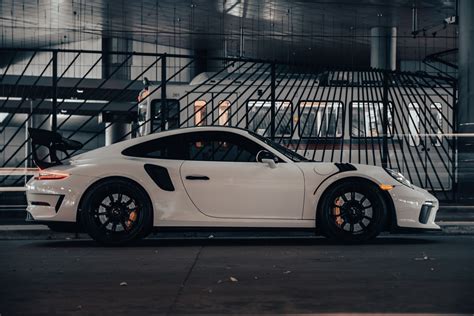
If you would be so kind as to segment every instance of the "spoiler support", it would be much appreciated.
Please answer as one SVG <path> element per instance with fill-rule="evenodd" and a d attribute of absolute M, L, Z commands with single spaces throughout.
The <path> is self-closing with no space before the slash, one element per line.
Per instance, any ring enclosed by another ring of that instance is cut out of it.
<path fill-rule="evenodd" d="M 32 143 L 32 154 L 34 163 L 41 169 L 43 169 L 63 164 L 59 158 L 57 152 L 61 152 L 66 155 L 66 159 L 70 157 L 69 150 L 78 150 L 82 148 L 83 144 L 77 141 L 67 139 L 63 137 L 58 133 L 47 130 L 34 128 L 28 128 L 28 132 Z M 38 151 L 41 146 L 48 148 L 48 154 L 44 157 L 39 157 Z M 50 161 L 47 161 L 48 157 Z"/>

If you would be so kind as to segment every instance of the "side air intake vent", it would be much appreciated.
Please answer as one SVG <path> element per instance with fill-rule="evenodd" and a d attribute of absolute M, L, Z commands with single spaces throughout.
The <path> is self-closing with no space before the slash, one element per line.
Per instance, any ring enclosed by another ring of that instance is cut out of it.
<path fill-rule="evenodd" d="M 158 186 L 160 188 L 165 191 L 174 191 L 175 189 L 167 169 L 163 167 L 155 165 L 149 164 L 145 164 L 144 166 L 145 170 L 152 179 Z"/>

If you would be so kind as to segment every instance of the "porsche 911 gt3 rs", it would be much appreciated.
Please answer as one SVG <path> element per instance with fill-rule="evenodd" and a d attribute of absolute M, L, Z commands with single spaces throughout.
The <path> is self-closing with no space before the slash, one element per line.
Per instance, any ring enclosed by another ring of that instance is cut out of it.
<path fill-rule="evenodd" d="M 312 228 L 316 232 L 334 240 L 345 242 L 361 242 L 376 237 L 381 231 L 393 231 L 401 228 L 416 229 L 440 229 L 435 222 L 438 200 L 427 191 L 414 186 L 399 172 L 374 166 L 345 163 L 326 163 L 310 161 L 289 149 L 250 131 L 227 127 L 196 127 L 166 131 L 118 143 L 75 156 L 60 163 L 42 164 L 43 169 L 27 183 L 28 213 L 33 220 L 42 221 L 52 226 L 67 223 L 79 224 L 97 241 L 110 244 L 124 243 L 147 236 L 154 227 L 237 227 Z M 56 139 L 56 149 L 75 145 Z M 43 143 L 53 145 L 53 141 L 49 140 Z"/>

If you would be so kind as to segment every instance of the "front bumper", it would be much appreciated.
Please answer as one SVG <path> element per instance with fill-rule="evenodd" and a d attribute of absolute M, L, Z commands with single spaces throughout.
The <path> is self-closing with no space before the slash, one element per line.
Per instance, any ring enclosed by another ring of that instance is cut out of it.
<path fill-rule="evenodd" d="M 396 226 L 399 228 L 404 228 L 416 230 L 422 229 L 427 230 L 439 230 L 441 229 L 435 222 L 436 215 L 439 208 L 439 202 L 434 196 L 427 191 L 418 187 L 410 188 L 403 185 L 398 185 L 389 191 L 393 201 L 396 215 Z"/>

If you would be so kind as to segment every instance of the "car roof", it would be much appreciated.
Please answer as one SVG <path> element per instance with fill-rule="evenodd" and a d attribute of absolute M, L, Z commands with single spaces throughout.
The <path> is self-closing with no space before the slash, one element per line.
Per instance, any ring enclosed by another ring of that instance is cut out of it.
<path fill-rule="evenodd" d="M 200 126 L 198 127 L 189 127 L 163 131 L 140 137 L 119 142 L 105 147 L 100 148 L 72 157 L 71 160 L 78 160 L 92 158 L 97 158 L 110 157 L 110 155 L 121 153 L 123 150 L 132 146 L 164 137 L 197 132 L 216 131 L 229 132 L 253 138 L 250 131 L 242 128 L 223 126 Z M 258 139 L 254 140 L 258 142 L 265 148 L 275 153 L 275 152 L 275 150 L 269 148 L 269 146 Z M 289 160 L 280 153 L 275 154 L 286 161 Z"/>

